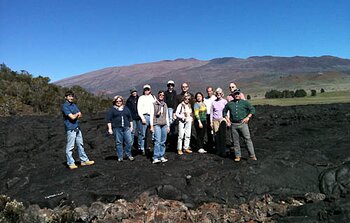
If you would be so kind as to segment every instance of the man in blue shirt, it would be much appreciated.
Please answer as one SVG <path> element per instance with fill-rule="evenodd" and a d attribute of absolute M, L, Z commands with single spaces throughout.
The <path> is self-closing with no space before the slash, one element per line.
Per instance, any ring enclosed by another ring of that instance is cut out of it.
<path fill-rule="evenodd" d="M 67 91 L 65 94 L 65 102 L 62 107 L 62 112 L 64 120 L 65 129 L 67 134 L 66 154 L 67 160 L 67 164 L 70 169 L 74 169 L 79 168 L 75 165 L 75 161 L 72 155 L 74 147 L 74 144 L 76 144 L 78 151 L 79 157 L 81 161 L 81 166 L 93 165 L 94 161 L 89 160 L 85 152 L 83 145 L 83 140 L 82 133 L 79 126 L 79 119 L 82 115 L 78 107 L 73 103 L 74 97 L 74 93 L 71 91 Z"/>

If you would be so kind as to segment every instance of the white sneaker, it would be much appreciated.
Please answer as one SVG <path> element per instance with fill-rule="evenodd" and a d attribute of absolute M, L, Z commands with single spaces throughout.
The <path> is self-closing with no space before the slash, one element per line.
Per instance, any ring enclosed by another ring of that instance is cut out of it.
<path fill-rule="evenodd" d="M 202 148 L 198 150 L 198 152 L 204 154 L 202 153 L 207 153 L 207 151 Z"/>
<path fill-rule="evenodd" d="M 152 163 L 152 164 L 156 164 L 161 162 L 162 161 L 158 159 L 154 159 Z"/>
<path fill-rule="evenodd" d="M 163 157 L 161 157 L 160 161 L 163 163 L 167 162 L 169 160 Z"/>

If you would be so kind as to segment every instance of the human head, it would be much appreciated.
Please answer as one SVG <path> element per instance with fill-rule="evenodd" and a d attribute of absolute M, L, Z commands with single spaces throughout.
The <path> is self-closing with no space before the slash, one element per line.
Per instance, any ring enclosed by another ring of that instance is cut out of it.
<path fill-rule="evenodd" d="M 158 92 L 158 99 L 159 101 L 163 101 L 164 100 L 165 92 L 161 90 Z"/>
<path fill-rule="evenodd" d="M 232 94 L 233 98 L 236 100 L 240 100 L 241 98 L 241 93 L 240 89 L 237 89 L 233 91 Z"/>
<path fill-rule="evenodd" d="M 68 102 L 72 103 L 74 99 L 75 96 L 73 92 L 69 90 L 67 92 L 66 90 L 65 97 L 65 98 Z"/>
<path fill-rule="evenodd" d="M 173 89 L 175 86 L 175 84 L 173 80 L 169 80 L 167 83 L 168 90 L 169 89 Z"/>
<path fill-rule="evenodd" d="M 232 92 L 237 89 L 237 87 L 235 83 L 231 82 L 229 85 L 229 89 L 231 93 Z"/>
<path fill-rule="evenodd" d="M 185 82 L 184 84 L 183 82 L 181 86 L 182 92 L 188 92 L 189 90 L 189 85 Z"/>
<path fill-rule="evenodd" d="M 130 90 L 130 94 L 135 97 L 137 94 L 137 89 L 135 88 L 131 88 Z"/>
<path fill-rule="evenodd" d="M 187 91 L 183 96 L 182 100 L 186 103 L 186 102 L 189 103 L 191 98 L 191 96 Z"/>
<path fill-rule="evenodd" d="M 221 88 L 217 88 L 215 92 L 216 97 L 218 98 L 222 98 L 224 95 L 223 90 Z"/>
<path fill-rule="evenodd" d="M 123 105 L 124 103 L 124 98 L 122 96 L 118 95 L 116 95 L 113 99 L 113 105 L 115 105 L 119 107 Z"/>
<path fill-rule="evenodd" d="M 209 98 L 213 95 L 214 91 L 213 93 L 213 88 L 210 86 L 209 85 L 206 89 L 207 94 Z"/>
<path fill-rule="evenodd" d="M 143 94 L 145 95 L 149 95 L 151 92 L 151 86 L 148 84 L 147 84 L 143 86 Z"/>
<path fill-rule="evenodd" d="M 197 92 L 195 95 L 195 98 L 196 102 L 203 102 L 204 98 L 203 94 L 201 92 Z"/>

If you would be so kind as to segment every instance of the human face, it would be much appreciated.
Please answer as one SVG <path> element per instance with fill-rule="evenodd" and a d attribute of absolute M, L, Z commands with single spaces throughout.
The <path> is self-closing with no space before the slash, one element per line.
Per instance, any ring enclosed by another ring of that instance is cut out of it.
<path fill-rule="evenodd" d="M 170 90 L 174 89 L 174 85 L 172 84 L 168 84 L 167 86 L 169 90 Z"/>
<path fill-rule="evenodd" d="M 196 100 L 198 101 L 196 102 L 202 102 L 203 100 L 203 98 L 201 94 L 197 94 Z"/>
<path fill-rule="evenodd" d="M 240 94 L 234 94 L 234 99 L 236 100 L 240 100 L 241 98 Z"/>
<path fill-rule="evenodd" d="M 123 105 L 123 100 L 119 98 L 118 98 L 115 103 L 117 107 L 119 107 Z"/>
<path fill-rule="evenodd" d="M 215 94 L 218 99 L 222 98 L 222 94 L 221 93 L 217 93 L 217 91 Z"/>
<path fill-rule="evenodd" d="M 137 95 L 137 92 L 135 91 L 130 94 L 134 97 L 138 96 Z"/>
<path fill-rule="evenodd" d="M 187 83 L 183 83 L 181 87 L 183 92 L 188 92 L 189 88 L 189 87 Z"/>
<path fill-rule="evenodd" d="M 73 95 L 69 95 L 65 97 L 66 100 L 71 103 L 74 101 L 74 96 Z"/>
<path fill-rule="evenodd" d="M 208 88 L 207 90 L 207 94 L 209 98 L 213 95 L 213 89 L 212 88 Z"/>
<path fill-rule="evenodd" d="M 190 99 L 189 95 L 188 97 L 185 97 L 184 100 L 185 103 L 188 104 L 190 100 Z"/>
<path fill-rule="evenodd" d="M 158 95 L 158 99 L 159 101 L 163 101 L 165 96 L 164 93 L 159 93 Z"/>
<path fill-rule="evenodd" d="M 236 85 L 234 83 L 230 83 L 229 88 L 232 93 L 235 89 L 237 89 Z"/>
<path fill-rule="evenodd" d="M 144 90 L 144 94 L 147 95 L 149 95 L 151 91 L 149 88 L 145 88 Z"/>

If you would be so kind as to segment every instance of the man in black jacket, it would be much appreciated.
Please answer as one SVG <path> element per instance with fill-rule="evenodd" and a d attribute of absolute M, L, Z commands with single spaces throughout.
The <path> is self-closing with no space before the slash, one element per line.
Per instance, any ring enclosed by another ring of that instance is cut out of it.
<path fill-rule="evenodd" d="M 134 143 L 135 134 L 136 130 L 138 133 L 137 138 L 138 136 L 138 149 L 140 148 L 141 142 L 141 137 L 139 137 L 142 123 L 141 124 L 141 119 L 138 114 L 137 108 L 137 104 L 139 96 L 138 96 L 136 88 L 132 88 L 130 91 L 130 95 L 126 102 L 126 106 L 130 111 L 132 116 L 133 122 L 133 131 L 131 132 L 132 146 Z"/>
<path fill-rule="evenodd" d="M 164 100 L 167 105 L 168 109 L 168 114 L 169 122 L 170 126 L 172 124 L 174 119 L 173 118 L 173 113 L 176 108 L 176 96 L 177 94 L 175 88 L 174 90 L 175 85 L 174 81 L 170 80 L 167 83 L 167 88 L 168 88 L 165 92 L 165 96 Z"/>

